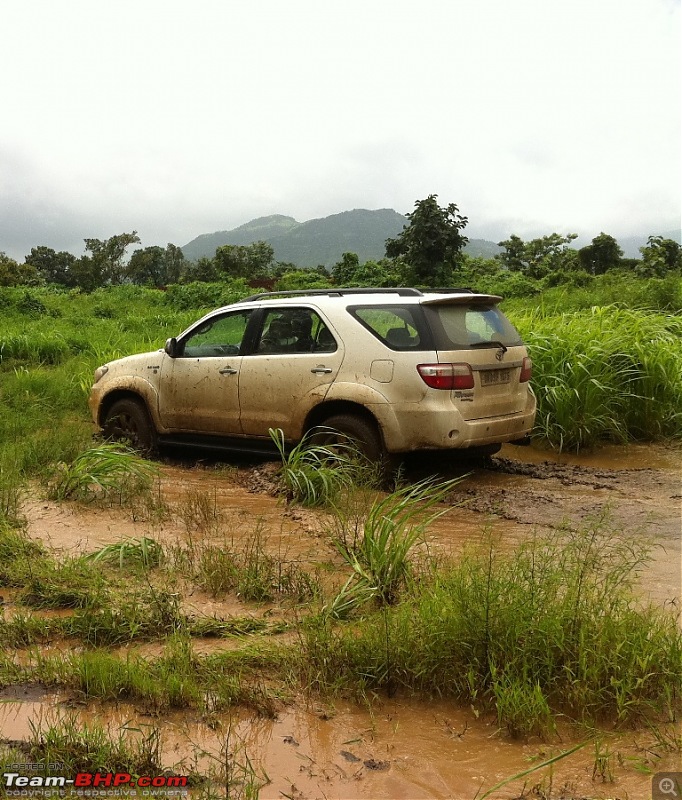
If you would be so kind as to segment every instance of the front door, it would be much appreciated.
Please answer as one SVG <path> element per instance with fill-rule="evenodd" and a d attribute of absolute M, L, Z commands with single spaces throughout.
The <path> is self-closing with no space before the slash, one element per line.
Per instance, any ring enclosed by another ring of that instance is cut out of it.
<path fill-rule="evenodd" d="M 236 435 L 241 434 L 239 399 L 240 370 L 242 365 L 241 346 L 252 311 L 243 310 L 214 317 L 200 325 L 178 342 L 178 355 L 172 358 L 166 357 L 163 362 L 159 390 L 159 413 L 162 424 L 167 430 L 213 434 Z"/>

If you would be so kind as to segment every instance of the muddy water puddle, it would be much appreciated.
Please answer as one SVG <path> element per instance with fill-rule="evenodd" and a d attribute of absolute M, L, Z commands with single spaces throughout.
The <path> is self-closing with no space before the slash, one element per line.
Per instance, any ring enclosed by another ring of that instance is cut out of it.
<path fill-rule="evenodd" d="M 60 720 L 69 720 L 79 728 L 101 726 L 116 734 L 119 730 L 160 731 L 163 766 L 182 776 L 192 769 L 206 775 L 224 761 L 226 747 L 240 765 L 249 760 L 263 784 L 260 793 L 262 800 L 282 797 L 311 800 L 315 798 L 416 800 L 420 798 L 469 799 L 512 776 L 569 749 L 573 744 L 588 741 L 584 748 L 549 768 L 544 768 L 493 793 L 493 798 L 518 798 L 524 787 L 540 786 L 547 796 L 569 798 L 646 798 L 652 784 L 649 772 L 679 769 L 679 757 L 664 752 L 650 735 L 603 734 L 597 749 L 588 732 L 566 731 L 551 744 L 514 742 L 498 730 L 493 719 L 486 720 L 446 702 L 385 701 L 376 704 L 371 712 L 342 702 L 333 707 L 302 704 L 284 711 L 274 720 L 245 715 L 205 719 L 172 712 L 160 718 L 141 716 L 134 707 L 123 703 L 115 707 L 92 704 L 86 708 L 69 706 L 59 695 L 50 695 L 39 687 L 19 688 L 16 692 L 0 694 L 0 737 L 6 740 L 27 740 L 36 728 L 46 728 Z"/>
<path fill-rule="evenodd" d="M 571 730 L 550 744 L 514 742 L 494 724 L 448 702 L 402 701 L 380 701 L 371 712 L 341 702 L 332 710 L 301 702 L 270 720 L 241 716 L 233 728 L 233 741 L 242 741 L 251 759 L 272 780 L 261 789 L 261 798 L 474 798 L 476 793 L 582 740 L 580 731 Z M 680 597 L 681 565 L 679 451 L 637 445 L 572 456 L 523 448 L 504 448 L 488 469 L 477 469 L 454 489 L 451 510 L 432 524 L 427 534 L 430 553 L 453 555 L 490 533 L 510 550 L 533 534 L 568 524 L 575 526 L 602 514 L 616 527 L 653 539 L 653 560 L 641 573 L 642 591 L 660 604 Z M 74 554 L 91 551 L 126 538 L 152 536 L 168 546 L 196 541 L 237 546 L 258 533 L 270 553 L 300 562 L 304 567 L 321 563 L 341 564 L 325 533 L 330 520 L 326 513 L 288 507 L 268 492 L 268 468 L 255 475 L 243 470 L 218 471 L 163 464 L 156 494 L 164 509 L 101 508 L 32 500 L 25 506 L 29 533 L 59 551 Z M 202 720 L 194 713 L 171 713 L 159 718 L 143 717 L 131 706 L 68 708 L 60 695 L 0 696 L 0 737 L 24 740 L 30 733 L 29 722 L 47 718 L 48 713 L 77 714 L 80 721 L 105 721 L 114 732 L 128 721 L 161 728 L 166 766 L 197 758 L 206 769 L 219 756 L 229 728 L 229 718 Z M 637 733 L 604 738 L 607 757 L 594 781 L 595 751 L 593 743 L 553 767 L 551 797 L 578 797 L 650 798 L 651 778 L 638 770 L 680 769 L 679 757 L 661 752 L 649 734 Z M 278 606 L 245 604 L 233 596 L 216 599 L 196 589 L 182 600 L 185 613 L 225 618 L 250 615 L 278 620 Z M 196 640 L 197 652 L 204 654 L 232 648 L 240 639 Z M 119 649 L 120 657 L 136 652 L 153 659 L 163 651 L 158 641 Z M 498 798 L 518 798 L 524 782 L 516 782 L 493 795 Z M 542 783 L 547 794 L 551 774 L 546 770 L 528 777 L 527 787 Z M 616 781 L 602 783 L 603 772 Z"/>

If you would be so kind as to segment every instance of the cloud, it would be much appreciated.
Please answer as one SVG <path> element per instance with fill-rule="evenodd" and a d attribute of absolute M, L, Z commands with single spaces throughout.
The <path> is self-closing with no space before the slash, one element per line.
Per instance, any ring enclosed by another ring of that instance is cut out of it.
<path fill-rule="evenodd" d="M 532 229 L 640 232 L 680 214 L 680 104 L 679 4 L 666 0 L 540 0 L 393 1 L 316 3 L 311 0 L 198 3 L 120 0 L 115 6 L 80 0 L 58 5 L 16 0 L 6 8 L 5 70 L 0 77 L 6 123 L 0 133 L 0 249 L 19 257 L 38 244 L 82 250 L 82 239 L 138 230 L 144 244 L 185 243 L 199 234 L 232 227 L 258 216 L 280 212 L 304 220 L 358 207 L 391 207 L 404 213 L 428 193 L 458 205 L 473 229 L 490 230 L 505 224 L 492 238 Z"/>

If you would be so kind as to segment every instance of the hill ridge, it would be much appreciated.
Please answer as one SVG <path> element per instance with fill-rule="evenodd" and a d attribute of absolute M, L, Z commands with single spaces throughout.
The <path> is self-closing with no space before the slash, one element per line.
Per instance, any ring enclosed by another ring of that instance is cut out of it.
<path fill-rule="evenodd" d="M 371 210 L 357 208 L 301 222 L 287 215 L 277 214 L 255 218 L 233 229 L 200 235 L 181 248 L 187 260 L 196 260 L 203 257 L 213 257 L 217 248 L 226 244 L 247 245 L 260 240 L 266 241 L 274 248 L 276 261 L 294 264 L 299 267 L 314 267 L 321 264 L 329 268 L 341 258 L 344 251 L 356 252 L 361 261 L 382 259 L 385 254 L 385 240 L 397 236 L 409 221 L 407 217 L 389 208 Z M 496 243 L 485 240 L 471 239 L 465 250 L 470 254 L 490 257 L 500 250 Z"/>

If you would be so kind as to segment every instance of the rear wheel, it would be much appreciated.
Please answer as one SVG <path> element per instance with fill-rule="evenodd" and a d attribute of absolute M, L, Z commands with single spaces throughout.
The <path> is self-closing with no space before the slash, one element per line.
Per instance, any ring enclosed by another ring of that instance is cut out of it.
<path fill-rule="evenodd" d="M 314 429 L 310 443 L 323 445 L 332 449 L 336 446 L 341 450 L 349 445 L 356 448 L 362 456 L 376 468 L 375 476 L 383 484 L 390 485 L 398 470 L 401 460 L 398 456 L 388 453 L 384 446 L 380 432 L 376 423 L 354 414 L 338 414 L 330 417 L 323 421 L 318 428 Z"/>
<path fill-rule="evenodd" d="M 106 438 L 118 441 L 128 442 L 131 446 L 145 454 L 150 454 L 155 451 L 157 443 L 156 432 L 147 411 L 142 402 L 129 398 L 125 398 L 115 402 L 107 412 L 103 424 L 103 432 Z"/>
<path fill-rule="evenodd" d="M 379 462 L 386 455 L 379 432 L 375 425 L 358 416 L 350 414 L 338 414 L 330 417 L 314 430 L 312 438 L 312 443 L 333 448 L 337 445 L 341 448 L 350 444 L 355 447 L 368 461 Z"/>

